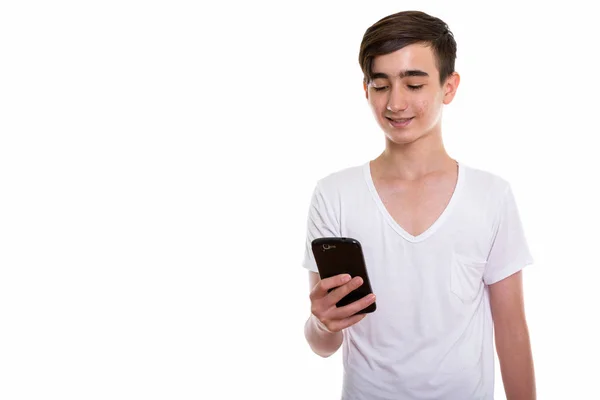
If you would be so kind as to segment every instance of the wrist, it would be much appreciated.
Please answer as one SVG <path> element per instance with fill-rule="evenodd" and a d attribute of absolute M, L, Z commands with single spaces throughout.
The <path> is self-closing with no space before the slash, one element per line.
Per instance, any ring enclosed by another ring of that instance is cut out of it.
<path fill-rule="evenodd" d="M 314 323 L 315 324 L 318 331 L 323 332 L 329 334 L 334 334 L 337 332 L 334 332 L 328 329 L 326 325 L 319 320 L 314 314 L 311 314 L 311 318 L 313 319 Z"/>

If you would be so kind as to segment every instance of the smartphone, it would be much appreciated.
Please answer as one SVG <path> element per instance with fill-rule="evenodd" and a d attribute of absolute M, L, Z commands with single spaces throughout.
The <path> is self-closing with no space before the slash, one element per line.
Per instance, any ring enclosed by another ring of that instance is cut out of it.
<path fill-rule="evenodd" d="M 351 277 L 360 276 L 364 283 L 359 287 L 352 291 L 338 302 L 336 306 L 341 307 L 352 303 L 361 299 L 372 292 L 361 244 L 358 240 L 352 238 L 340 237 L 323 237 L 312 240 L 312 251 L 316 261 L 321 280 L 327 278 L 340 274 L 348 273 Z M 376 309 L 376 304 L 375 302 L 357 313 L 373 313 Z"/>

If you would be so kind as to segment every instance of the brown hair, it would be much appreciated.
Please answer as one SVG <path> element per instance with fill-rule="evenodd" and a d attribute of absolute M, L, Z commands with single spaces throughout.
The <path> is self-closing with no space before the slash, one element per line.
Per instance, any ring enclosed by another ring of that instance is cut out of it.
<path fill-rule="evenodd" d="M 361 43 L 359 55 L 359 63 L 364 75 L 364 82 L 368 84 L 372 79 L 372 60 L 377 56 L 391 53 L 411 44 L 422 43 L 431 47 L 433 51 L 440 77 L 440 85 L 454 72 L 457 47 L 454 37 L 447 24 L 440 19 L 419 11 L 403 11 L 383 18 L 367 29 Z"/>

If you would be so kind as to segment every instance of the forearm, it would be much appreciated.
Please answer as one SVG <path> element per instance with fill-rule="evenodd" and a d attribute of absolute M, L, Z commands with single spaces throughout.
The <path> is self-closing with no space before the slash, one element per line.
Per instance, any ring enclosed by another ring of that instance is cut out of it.
<path fill-rule="evenodd" d="M 314 352 L 322 357 L 328 357 L 336 352 L 343 342 L 343 335 L 341 331 L 333 333 L 327 331 L 320 327 L 315 317 L 312 313 L 306 322 L 304 331 L 306 339 Z"/>
<path fill-rule="evenodd" d="M 528 330 L 525 328 L 517 332 L 506 331 L 506 332 L 499 331 L 495 333 L 496 339 L 496 346 L 507 400 L 532 400 L 536 399 L 535 378 L 533 360 Z"/>

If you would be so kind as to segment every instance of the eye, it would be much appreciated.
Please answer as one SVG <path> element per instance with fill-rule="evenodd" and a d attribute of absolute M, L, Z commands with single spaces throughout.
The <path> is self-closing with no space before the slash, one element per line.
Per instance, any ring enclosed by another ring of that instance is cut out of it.
<path fill-rule="evenodd" d="M 373 87 L 374 90 L 378 92 L 381 91 L 382 91 L 388 88 L 388 86 L 384 86 L 380 87 Z"/>
<path fill-rule="evenodd" d="M 410 90 L 414 90 L 415 91 L 420 89 L 425 85 L 407 85 Z"/>

